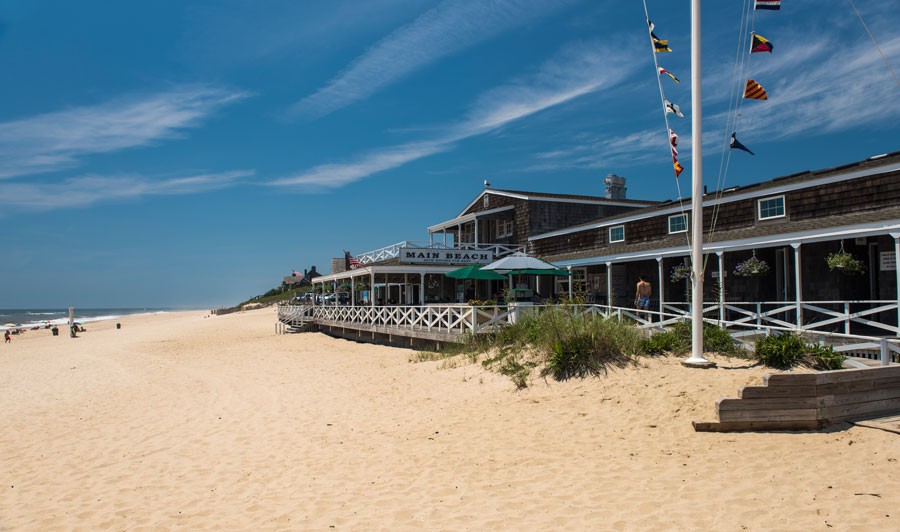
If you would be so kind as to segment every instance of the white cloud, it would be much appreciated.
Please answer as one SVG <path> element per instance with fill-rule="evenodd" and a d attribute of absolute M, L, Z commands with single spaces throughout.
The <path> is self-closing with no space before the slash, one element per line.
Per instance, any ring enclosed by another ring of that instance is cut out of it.
<path fill-rule="evenodd" d="M 365 98 L 403 77 L 445 56 L 451 55 L 514 27 L 521 25 L 569 4 L 573 0 L 494 0 L 487 2 L 480 0 L 447 0 L 423 14 L 411 23 L 396 30 L 375 44 L 358 57 L 342 72 L 319 90 L 296 103 L 292 108 L 294 112 L 313 117 L 320 117 Z"/>
<path fill-rule="evenodd" d="M 76 165 L 79 157 L 147 145 L 159 140 L 176 137 L 183 129 L 197 126 L 206 117 L 221 107 L 247 97 L 247 93 L 206 86 L 190 85 L 155 94 L 120 99 L 91 106 L 84 106 L 0 123 L 0 179 L 62 169 Z"/>
<path fill-rule="evenodd" d="M 144 196 L 193 194 L 230 187 L 239 183 L 242 178 L 253 176 L 256 172 L 252 170 L 238 170 L 228 172 L 200 174 L 164 179 L 154 179 L 142 176 L 128 175 L 115 176 L 89 175 L 66 179 L 60 183 L 10 182 L 0 182 L 0 206 L 30 210 L 50 210 L 59 208 L 82 207 L 99 202 L 138 198 Z"/>
<path fill-rule="evenodd" d="M 313 185 L 329 188 L 335 188 L 436 153 L 452 149 L 454 143 L 470 137 L 494 131 L 508 124 L 597 90 L 614 87 L 634 71 L 636 63 L 631 55 L 595 42 L 579 42 L 566 47 L 531 74 L 485 92 L 461 121 L 444 127 L 444 133 L 427 140 L 389 147 L 368 153 L 351 162 L 321 165 L 292 176 L 273 181 L 272 185 Z"/>

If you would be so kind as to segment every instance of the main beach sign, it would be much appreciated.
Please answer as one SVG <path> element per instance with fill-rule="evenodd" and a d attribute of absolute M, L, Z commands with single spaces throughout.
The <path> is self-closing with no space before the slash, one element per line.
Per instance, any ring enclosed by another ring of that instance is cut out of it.
<path fill-rule="evenodd" d="M 432 248 L 400 248 L 399 253 L 399 259 L 401 263 L 467 265 L 476 263 L 487 264 L 493 261 L 494 256 L 493 251 L 485 250 L 438 249 Z"/>

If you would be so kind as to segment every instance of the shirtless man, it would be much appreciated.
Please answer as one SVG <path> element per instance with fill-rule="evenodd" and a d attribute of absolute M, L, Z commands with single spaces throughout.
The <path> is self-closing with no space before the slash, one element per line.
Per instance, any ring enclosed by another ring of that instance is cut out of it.
<path fill-rule="evenodd" d="M 636 291 L 635 307 L 644 310 L 649 310 L 650 308 L 651 285 L 647 280 L 646 275 L 640 275 L 640 280 L 637 284 Z"/>

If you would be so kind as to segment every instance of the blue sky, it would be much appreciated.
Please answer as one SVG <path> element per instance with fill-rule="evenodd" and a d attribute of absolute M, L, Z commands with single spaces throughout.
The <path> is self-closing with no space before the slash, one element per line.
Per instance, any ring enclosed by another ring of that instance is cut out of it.
<path fill-rule="evenodd" d="M 484 178 L 496 188 L 602 195 L 605 174 L 626 176 L 629 198 L 664 200 L 677 197 L 642 3 L 590 0 L 455 0 L 275 1 L 41 2 L 12 0 L 0 7 L 0 141 L 1 307 L 76 306 L 214 306 L 234 303 L 278 284 L 282 275 L 314 265 L 325 271 L 343 247 L 356 254 L 404 240 L 427 240 L 426 226 L 451 218 L 480 192 Z M 785 0 L 783 10 L 756 12 L 754 29 L 775 44 L 774 54 L 752 54 L 745 73 L 765 86 L 770 100 L 744 102 L 737 137 L 757 154 L 733 153 L 724 186 L 746 184 L 796 172 L 829 167 L 900 149 L 900 90 L 847 1 Z M 710 189 L 717 184 L 738 43 L 742 2 L 706 2 L 703 7 L 704 170 Z M 669 117 L 678 136 L 684 194 L 690 181 L 690 37 L 688 1 L 647 0 L 657 33 L 674 51 L 660 55 L 660 64 L 682 80 L 661 79 L 668 99 L 679 105 L 687 118 Z M 900 67 L 900 6 L 896 0 L 857 0 L 856 4 L 895 71 Z"/>

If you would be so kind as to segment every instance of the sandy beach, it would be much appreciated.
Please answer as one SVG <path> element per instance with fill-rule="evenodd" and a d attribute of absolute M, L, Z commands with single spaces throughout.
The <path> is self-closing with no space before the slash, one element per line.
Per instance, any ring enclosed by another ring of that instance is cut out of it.
<path fill-rule="evenodd" d="M 900 530 L 900 436 L 845 424 L 819 433 L 694 433 L 691 420 L 713 420 L 715 398 L 735 395 L 740 385 L 760 382 L 767 370 L 740 360 L 716 359 L 720 368 L 705 371 L 683 368 L 675 358 L 647 359 L 640 367 L 614 370 L 606 378 L 558 382 L 535 379 L 529 389 L 516 392 L 509 379 L 466 363 L 449 369 L 444 361 L 409 363 L 413 351 L 343 341 L 316 333 L 275 336 L 272 308 L 217 317 L 198 312 L 125 317 L 115 321 L 92 323 L 80 338 L 52 337 L 48 331 L 30 331 L 0 349 L 0 475 L 0 531 L 99 530 Z"/>

